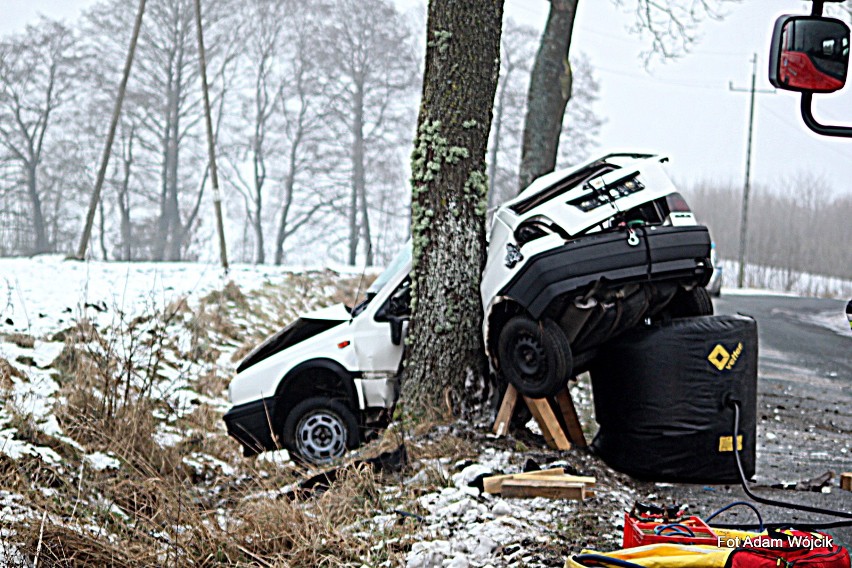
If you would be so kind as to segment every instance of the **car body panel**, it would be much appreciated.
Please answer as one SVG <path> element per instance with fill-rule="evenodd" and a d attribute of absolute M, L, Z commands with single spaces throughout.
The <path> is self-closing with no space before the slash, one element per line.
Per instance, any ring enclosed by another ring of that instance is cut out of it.
<path fill-rule="evenodd" d="M 601 306 L 604 312 L 641 287 L 671 281 L 657 302 L 664 305 L 678 285 L 703 285 L 709 277 L 709 239 L 706 228 L 695 225 L 695 218 L 662 168 L 663 158 L 647 154 L 610 155 L 539 178 L 528 189 L 496 210 L 489 232 L 487 256 L 480 289 L 484 313 L 483 332 L 492 365 L 496 368 L 491 350 L 495 334 L 491 314 L 512 302 L 536 318 L 544 316 L 556 299 L 584 288 L 603 291 L 598 302 L 589 302 L 588 307 Z M 399 394 L 398 376 L 404 348 L 391 342 L 390 324 L 383 311 L 396 291 L 402 287 L 411 270 L 411 241 L 404 246 L 408 250 L 397 257 L 368 291 L 368 302 L 355 307 L 351 314 L 339 305 L 302 316 L 336 323 L 333 327 L 241 370 L 231 384 L 230 395 L 235 411 L 254 412 L 251 424 L 263 426 L 263 406 L 256 403 L 276 394 L 292 369 L 311 359 L 324 358 L 335 362 L 351 374 L 358 405 L 363 412 L 392 409 Z M 650 207 L 659 218 L 656 226 L 632 226 L 623 222 L 636 208 Z M 518 230 L 525 226 L 545 228 L 533 238 L 519 242 Z M 673 195 L 684 205 L 670 210 L 659 206 Z M 632 323 L 645 314 L 626 302 Z M 581 337 L 590 345 L 605 335 Z M 601 315 L 595 322 L 616 327 Z M 576 329 L 565 335 L 571 340 L 580 335 Z M 229 433 L 240 429 L 229 423 Z M 558 321 L 557 313 L 548 315 Z"/>

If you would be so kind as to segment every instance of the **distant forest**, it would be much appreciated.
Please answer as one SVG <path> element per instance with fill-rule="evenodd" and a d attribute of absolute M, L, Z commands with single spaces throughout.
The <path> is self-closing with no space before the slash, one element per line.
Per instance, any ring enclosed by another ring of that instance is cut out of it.
<path fill-rule="evenodd" d="M 383 264 L 398 248 L 408 233 L 410 195 L 408 169 L 422 78 L 423 15 L 400 13 L 389 0 L 307 0 L 221 0 L 205 3 L 204 26 L 213 115 L 230 258 L 235 261 L 276 264 L 320 261 Z M 17 34 L 0 38 L 0 256 L 76 251 L 130 39 L 136 3 L 131 0 L 103 0 L 70 25 L 43 19 Z M 149 0 L 89 253 L 92 258 L 116 260 L 189 260 L 215 257 L 215 239 L 192 0 Z M 514 193 L 517 186 L 520 143 L 530 71 L 540 32 L 508 21 L 504 25 L 501 81 L 495 99 L 495 131 L 488 156 L 493 204 Z M 574 97 L 569 105 L 560 158 L 564 165 L 585 158 L 598 133 L 600 121 L 592 111 L 598 88 L 585 57 L 574 60 Z"/>
<path fill-rule="evenodd" d="M 792 288 L 799 273 L 819 274 L 852 280 L 852 233 L 849 228 L 852 217 L 852 194 L 839 195 L 819 176 L 802 173 L 771 186 L 762 185 L 753 186 L 750 199 L 746 263 L 781 269 L 787 273 L 789 288 Z M 684 192 L 699 221 L 709 226 L 720 257 L 729 260 L 737 260 L 739 248 L 740 215 L 742 199 L 742 188 L 731 184 L 704 182 L 685 187 Z"/>

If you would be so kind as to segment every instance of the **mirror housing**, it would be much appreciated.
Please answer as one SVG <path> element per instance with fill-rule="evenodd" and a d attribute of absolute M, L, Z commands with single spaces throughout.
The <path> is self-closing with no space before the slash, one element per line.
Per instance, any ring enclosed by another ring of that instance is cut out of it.
<path fill-rule="evenodd" d="M 388 321 L 390 325 L 391 337 L 391 341 L 393 345 L 398 346 L 402 344 L 403 336 L 403 323 L 409 319 L 406 317 L 392 316 L 388 316 Z"/>
<path fill-rule="evenodd" d="M 818 16 L 807 16 L 785 15 L 776 20 L 772 38 L 769 66 L 769 80 L 772 85 L 780 89 L 811 93 L 827 93 L 837 91 L 845 85 L 849 61 L 850 29 L 845 23 L 837 19 Z"/>

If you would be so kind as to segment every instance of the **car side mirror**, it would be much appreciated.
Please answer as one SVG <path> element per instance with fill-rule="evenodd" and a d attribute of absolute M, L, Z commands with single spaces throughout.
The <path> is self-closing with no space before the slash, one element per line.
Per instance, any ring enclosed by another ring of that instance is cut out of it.
<path fill-rule="evenodd" d="M 392 344 L 397 346 L 402 344 L 403 328 L 404 323 L 409 317 L 388 316 L 388 321 L 390 325 L 391 335 L 391 340 Z"/>
<path fill-rule="evenodd" d="M 769 79 L 771 84 L 779 89 L 811 93 L 827 93 L 837 91 L 845 85 L 849 61 L 850 29 L 845 23 L 837 19 L 818 16 L 797 16 L 785 15 L 776 20 L 772 38 L 769 67 Z"/>

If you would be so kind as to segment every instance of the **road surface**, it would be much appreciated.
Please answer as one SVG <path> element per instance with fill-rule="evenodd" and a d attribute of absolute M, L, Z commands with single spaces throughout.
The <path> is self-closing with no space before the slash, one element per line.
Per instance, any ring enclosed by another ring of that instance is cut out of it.
<path fill-rule="evenodd" d="M 753 492 L 768 498 L 845 511 L 852 512 L 852 493 L 838 488 L 839 473 L 852 471 L 852 336 L 844 312 L 846 301 L 782 296 L 726 293 L 714 301 L 717 314 L 739 313 L 754 317 L 758 323 L 759 337 L 757 471 Z M 678 485 L 662 493 L 673 501 L 688 501 L 706 512 L 745 496 L 741 488 L 719 486 L 709 487 Z M 829 493 L 773 489 L 768 486 L 781 482 L 812 479 L 828 471 L 836 473 Z M 778 522 L 836 521 L 840 519 L 780 508 L 758 505 L 767 521 Z M 842 543 L 852 549 L 852 527 L 829 530 Z M 728 518 L 726 522 L 749 522 L 750 512 L 744 511 Z"/>

